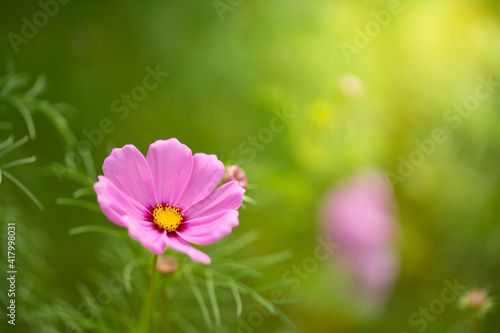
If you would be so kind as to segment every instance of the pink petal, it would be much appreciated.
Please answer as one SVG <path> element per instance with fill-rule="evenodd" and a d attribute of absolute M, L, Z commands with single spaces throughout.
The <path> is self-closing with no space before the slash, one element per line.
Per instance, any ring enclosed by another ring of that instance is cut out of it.
<path fill-rule="evenodd" d="M 99 181 L 93 185 L 97 195 L 97 200 L 103 212 L 109 220 L 120 226 L 126 226 L 126 216 L 137 220 L 146 220 L 147 211 L 144 206 L 128 195 L 127 193 L 120 190 L 107 178 L 103 176 L 98 176 Z"/>
<path fill-rule="evenodd" d="M 128 219 L 127 223 L 127 227 L 129 232 L 130 237 L 140 242 L 145 248 L 149 250 L 156 255 L 160 255 L 164 253 L 166 248 L 166 231 L 160 231 L 154 228 L 154 223 L 134 220 Z"/>
<path fill-rule="evenodd" d="M 201 200 L 210 194 L 221 180 L 223 176 L 225 168 L 223 163 L 217 159 L 216 155 L 208 155 L 201 153 L 196 153 L 193 158 L 193 167 L 191 176 L 183 194 L 180 198 L 178 204 L 183 207 L 187 207 Z"/>
<path fill-rule="evenodd" d="M 238 218 L 239 212 L 236 210 L 228 210 L 211 215 L 194 219 L 182 224 L 183 228 L 179 229 L 177 233 L 180 237 L 189 242 L 202 245 L 212 244 L 232 232 L 232 228 L 237 226 L 239 223 Z"/>
<path fill-rule="evenodd" d="M 212 262 L 209 256 L 201 251 L 193 247 L 188 243 L 177 235 L 175 234 L 167 234 L 166 239 L 167 246 L 173 249 L 173 250 L 187 254 L 193 261 L 200 262 L 208 265 Z"/>
<path fill-rule="evenodd" d="M 159 140 L 150 145 L 146 158 L 153 175 L 156 186 L 156 191 L 158 203 L 163 204 L 178 205 L 179 199 L 186 187 L 189 181 L 193 167 L 193 159 L 191 150 L 186 145 L 182 144 L 176 139 L 170 139 L 168 140 Z"/>
<path fill-rule="evenodd" d="M 208 196 L 204 199 L 186 209 L 185 214 L 186 221 L 200 217 L 212 215 L 221 211 L 230 210 L 236 210 L 241 206 L 245 189 L 239 186 L 237 181 L 231 181 L 217 188 Z"/>
<path fill-rule="evenodd" d="M 104 176 L 110 180 L 118 189 L 124 192 L 147 208 L 155 206 L 156 202 L 155 193 L 155 189 L 152 175 L 146 160 L 140 151 L 134 145 L 127 145 L 122 148 L 115 148 L 110 155 L 105 160 L 103 166 Z"/>

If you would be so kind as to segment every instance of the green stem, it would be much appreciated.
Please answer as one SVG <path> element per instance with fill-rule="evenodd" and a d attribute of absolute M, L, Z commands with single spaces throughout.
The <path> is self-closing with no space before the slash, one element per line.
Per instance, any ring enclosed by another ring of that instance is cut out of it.
<path fill-rule="evenodd" d="M 472 333 L 478 333 L 480 332 L 479 319 L 477 315 L 471 319 L 471 327 Z"/>
<path fill-rule="evenodd" d="M 165 314 L 165 318 L 166 322 L 165 324 L 166 332 L 170 333 L 171 331 L 170 312 L 170 306 L 168 290 L 168 282 L 166 277 L 164 280 L 164 285 L 163 289 L 164 293 L 163 298 L 163 310 Z"/>
<path fill-rule="evenodd" d="M 156 272 L 156 267 L 158 256 L 154 255 L 153 259 L 153 263 L 151 275 L 150 292 L 150 320 L 149 324 L 150 332 L 154 332 L 153 325 L 154 327 L 154 313 L 155 297 L 154 299 L 155 294 L 155 290 Z"/>

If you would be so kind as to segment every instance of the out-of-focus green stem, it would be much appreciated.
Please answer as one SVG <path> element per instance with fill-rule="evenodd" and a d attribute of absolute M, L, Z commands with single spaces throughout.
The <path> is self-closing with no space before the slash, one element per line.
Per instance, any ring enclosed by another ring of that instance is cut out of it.
<path fill-rule="evenodd" d="M 166 324 L 165 325 L 165 332 L 169 333 L 172 332 L 171 328 L 170 305 L 168 289 L 168 282 L 166 278 L 164 284 L 163 289 L 164 293 L 163 298 L 163 312 L 165 315 Z"/>
<path fill-rule="evenodd" d="M 151 333 L 154 332 L 154 315 L 155 295 L 155 291 L 156 271 L 156 267 L 158 256 L 154 255 L 151 275 L 150 292 L 150 312 L 149 329 Z"/>
<path fill-rule="evenodd" d="M 480 331 L 479 319 L 477 315 L 475 315 L 471 320 L 471 327 L 472 333 L 479 333 Z"/>

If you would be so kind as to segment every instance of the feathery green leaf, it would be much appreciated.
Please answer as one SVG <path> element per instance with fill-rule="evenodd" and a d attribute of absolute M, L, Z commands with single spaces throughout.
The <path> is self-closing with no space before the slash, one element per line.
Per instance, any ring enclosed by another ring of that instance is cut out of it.
<path fill-rule="evenodd" d="M 3 175 L 4 175 L 22 190 L 41 210 L 43 210 L 43 206 L 42 204 L 36 196 L 23 184 L 16 178 L 9 173 L 7 171 L 3 170 Z"/>

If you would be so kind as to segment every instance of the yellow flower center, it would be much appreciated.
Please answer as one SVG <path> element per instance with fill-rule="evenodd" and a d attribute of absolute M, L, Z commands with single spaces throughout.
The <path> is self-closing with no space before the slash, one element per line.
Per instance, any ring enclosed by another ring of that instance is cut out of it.
<path fill-rule="evenodd" d="M 178 206 L 169 206 L 168 204 L 165 206 L 161 205 L 157 205 L 153 212 L 154 222 L 157 225 L 161 228 L 169 232 L 174 232 L 183 220 L 184 214 L 180 214 L 180 210 L 179 210 Z"/>

